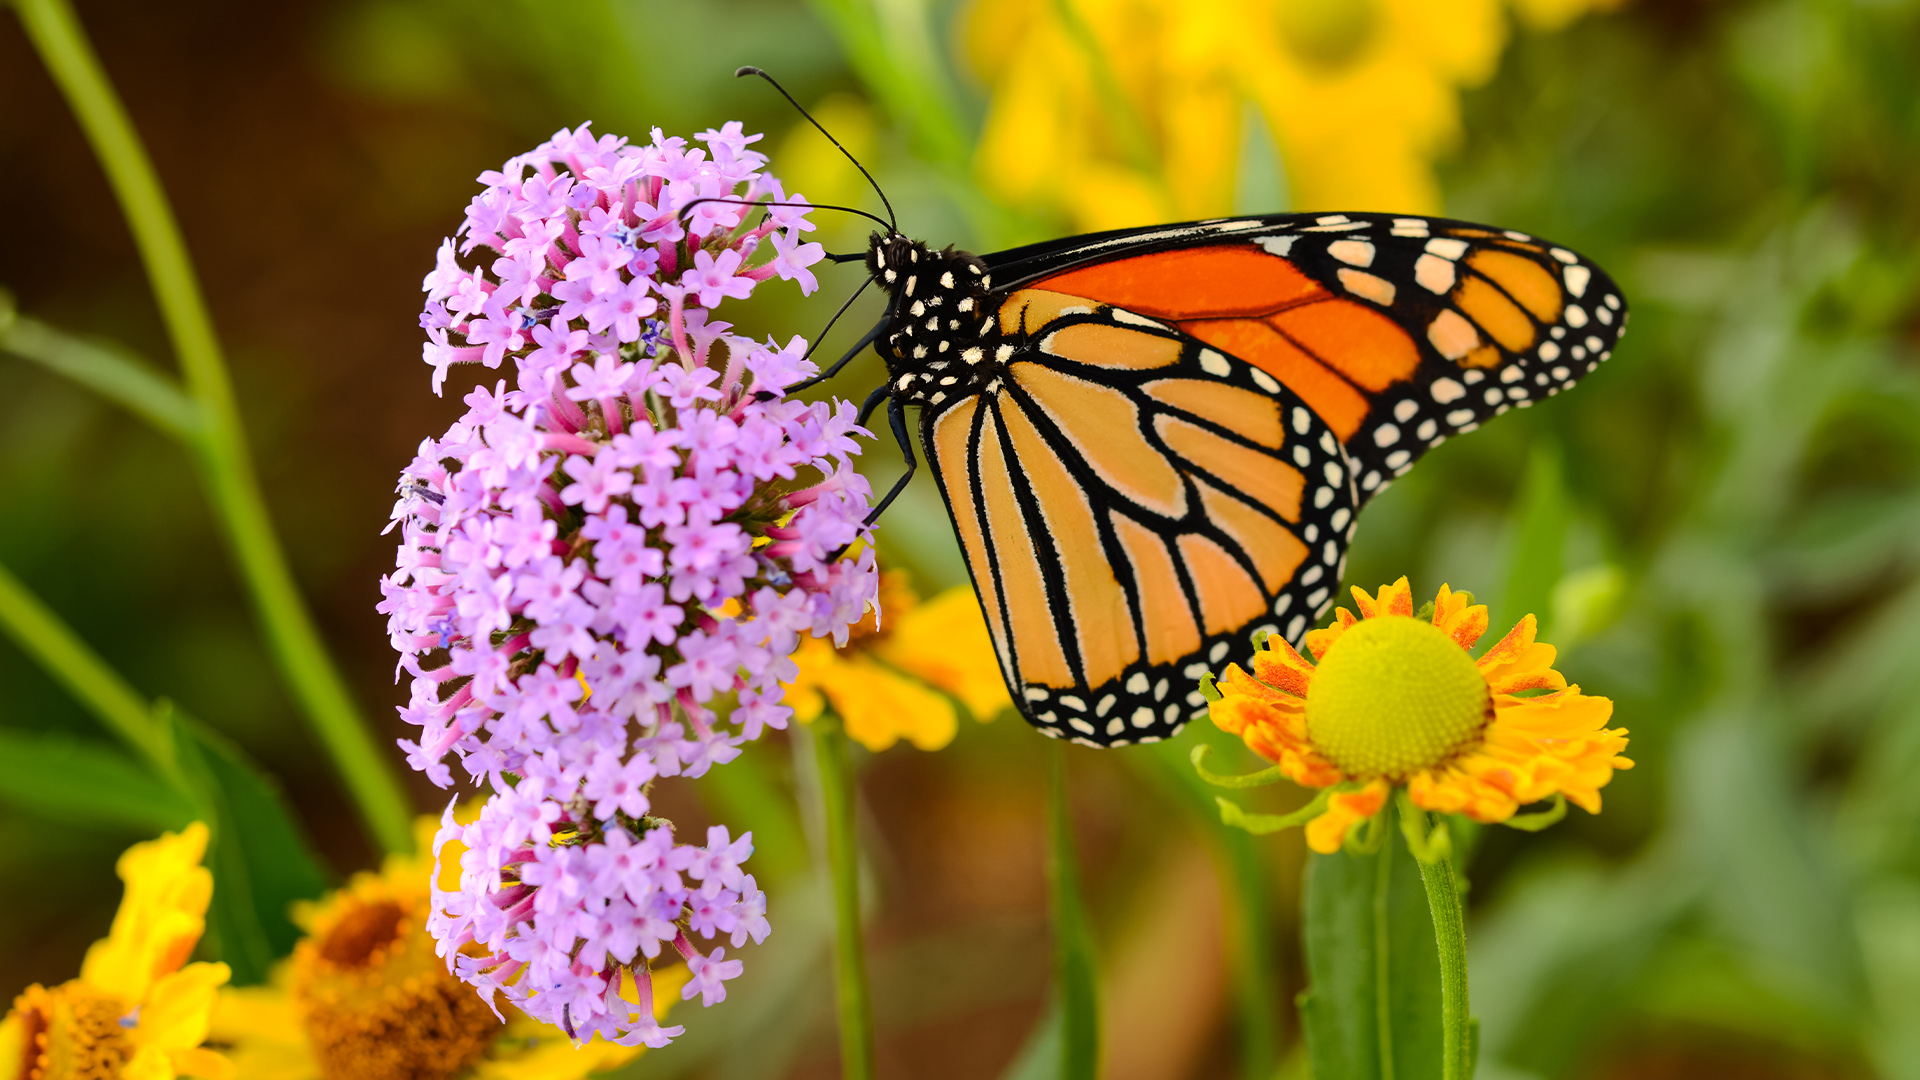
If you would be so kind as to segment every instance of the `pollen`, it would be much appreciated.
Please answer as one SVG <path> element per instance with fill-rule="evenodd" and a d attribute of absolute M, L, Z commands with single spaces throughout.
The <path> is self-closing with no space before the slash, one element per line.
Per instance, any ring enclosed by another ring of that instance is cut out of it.
<path fill-rule="evenodd" d="M 1352 626 L 1334 642 L 1313 672 L 1312 690 L 1306 704 L 1306 727 L 1311 743 L 1344 774 L 1355 779 L 1385 778 L 1397 782 L 1418 771 L 1439 767 L 1478 746 L 1495 711 L 1488 685 L 1471 656 L 1453 638 L 1425 620 L 1399 616 L 1364 619 Z"/>

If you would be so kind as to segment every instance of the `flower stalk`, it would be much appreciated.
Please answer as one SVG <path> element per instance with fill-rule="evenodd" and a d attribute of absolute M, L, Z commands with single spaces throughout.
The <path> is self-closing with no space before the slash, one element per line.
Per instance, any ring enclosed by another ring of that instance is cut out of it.
<path fill-rule="evenodd" d="M 127 218 L 201 423 L 184 440 L 192 451 L 276 661 L 334 763 L 370 833 L 385 851 L 406 851 L 411 843 L 407 801 L 386 756 L 377 748 L 307 610 L 275 534 L 250 459 L 236 399 L 216 335 L 180 232 L 152 164 L 67 0 L 13 0 L 27 34 L 78 119 L 103 168 Z"/>
<path fill-rule="evenodd" d="M 1468 975 L 1463 913 L 1444 823 L 1427 834 L 1427 843 L 1416 845 L 1414 835 L 1427 829 L 1427 813 L 1416 806 L 1402 791 L 1397 798 L 1402 826 L 1420 869 L 1431 913 L 1440 963 L 1443 1080 L 1471 1080 L 1475 1064 L 1468 992 Z"/>
<path fill-rule="evenodd" d="M 846 734 L 838 717 L 825 712 L 809 724 L 820 783 L 825 829 L 826 851 L 836 922 L 836 994 L 842 1061 L 842 1075 L 845 1080 L 871 1080 L 875 1074 L 875 1055 L 871 1005 L 864 954 L 859 883 L 855 778 Z"/>

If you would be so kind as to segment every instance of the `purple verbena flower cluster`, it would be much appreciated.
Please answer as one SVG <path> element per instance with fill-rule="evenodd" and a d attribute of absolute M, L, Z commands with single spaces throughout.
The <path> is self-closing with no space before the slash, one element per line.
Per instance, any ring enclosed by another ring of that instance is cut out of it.
<path fill-rule="evenodd" d="M 437 893 L 430 929 L 457 975 L 574 1035 L 660 1045 L 679 1030 L 658 1028 L 647 1005 L 648 964 L 670 944 L 696 973 L 685 993 L 715 1004 L 741 966 L 719 946 L 702 955 L 688 935 L 758 941 L 767 935 L 764 895 L 739 868 L 752 843 L 716 827 L 704 848 L 675 842 L 670 824 L 650 815 L 648 788 L 657 776 L 699 776 L 789 717 L 780 684 L 795 677 L 791 656 L 803 634 L 842 640 L 878 594 L 871 548 L 841 557 L 865 533 L 870 489 L 850 464 L 858 450 L 853 406 L 787 400 L 784 390 L 813 372 L 799 337 L 782 346 L 734 335 L 713 309 L 775 275 L 814 288 L 809 266 L 823 257 L 800 197 L 787 198 L 737 122 L 699 136 L 704 150 L 655 130 L 648 145 L 567 129 L 491 173 L 425 281 L 425 356 L 439 393 L 453 363 L 510 364 L 515 379 L 470 391 L 467 412 L 405 468 L 393 517 L 403 540 L 380 607 L 413 689 L 402 717 L 421 731 L 403 744 L 409 763 L 444 788 L 455 779 L 447 757 L 494 792 L 474 823 L 444 822 L 437 844 L 463 842 L 461 888 Z"/>
<path fill-rule="evenodd" d="M 699 996 L 708 1007 L 726 998 L 725 981 L 743 973 L 742 961 L 727 959 L 725 945 L 703 954 L 688 936 L 725 937 L 733 947 L 763 942 L 770 932 L 765 895 L 739 865 L 753 852 L 750 833 L 733 840 L 725 826 L 710 826 L 704 848 L 676 843 L 671 826 L 648 819 L 569 814 L 535 782 L 524 782 L 487 800 L 475 821 L 464 826 L 453 822 L 451 805 L 436 840 L 436 861 L 449 840 L 462 844 L 460 890 L 435 890 L 428 928 L 450 957 L 453 970 L 489 997 L 500 991 L 522 1009 L 583 1039 L 595 1033 L 629 1045 L 663 1046 L 685 1029 L 659 1025 L 652 1012 L 651 964 L 670 948 L 686 961 L 693 976 L 682 989 L 683 998 Z M 480 956 L 460 947 L 476 941 L 487 950 Z"/>

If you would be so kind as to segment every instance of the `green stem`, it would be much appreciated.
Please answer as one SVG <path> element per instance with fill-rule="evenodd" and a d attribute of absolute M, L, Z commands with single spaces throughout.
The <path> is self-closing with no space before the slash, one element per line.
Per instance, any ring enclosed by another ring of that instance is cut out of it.
<path fill-rule="evenodd" d="M 1391 842 L 1380 844 L 1372 903 L 1375 969 L 1375 999 L 1376 1025 L 1379 1059 L 1379 1080 L 1393 1080 L 1394 1075 L 1391 982 L 1390 890 L 1394 849 Z"/>
<path fill-rule="evenodd" d="M 146 700 L 4 567 L 0 567 L 0 629 L 101 721 L 153 767 L 157 775 L 183 793 L 192 794 L 177 761 L 168 735 L 155 721 Z"/>
<path fill-rule="evenodd" d="M 874 1037 L 863 945 L 855 819 L 855 786 L 846 737 L 838 717 L 825 713 L 809 725 L 814 744 L 824 811 L 827 855 L 836 917 L 836 982 L 843 1078 L 847 1080 L 872 1080 L 875 1073 Z"/>
<path fill-rule="evenodd" d="M 1224 895 L 1231 949 L 1229 960 L 1239 1020 L 1240 1060 L 1238 1074 L 1246 1080 L 1265 1080 L 1274 1074 L 1278 1057 L 1276 1019 L 1280 1012 L 1280 994 L 1274 976 L 1279 957 L 1273 934 L 1265 864 L 1249 835 L 1233 830 L 1219 829 L 1229 876 Z"/>
<path fill-rule="evenodd" d="M 196 450 L 202 475 L 277 663 L 341 773 L 365 823 L 386 851 L 411 849 L 409 804 L 386 755 L 379 751 L 326 650 L 297 589 L 275 535 L 249 457 L 240 414 L 215 333 L 177 225 L 146 152 L 66 0 L 13 0 L 30 40 L 75 113 L 120 202 L 145 265 L 189 392 L 199 409 L 203 427 L 189 444 Z"/>
<path fill-rule="evenodd" d="M 1442 996 L 1443 1048 L 1443 1080 L 1470 1080 L 1473 1071 L 1471 1026 L 1468 990 L 1468 975 L 1463 913 L 1451 859 L 1444 855 L 1432 861 L 1420 861 L 1421 873 L 1430 908 L 1439 956 Z M 1408 805 L 1401 808 L 1402 814 L 1417 813 L 1424 819 L 1426 812 Z"/>
<path fill-rule="evenodd" d="M 1055 988 L 1062 1019 L 1060 1080 L 1095 1080 L 1099 1075 L 1099 1032 L 1098 995 L 1091 936 L 1080 888 L 1068 796 L 1064 743 L 1049 741 L 1046 791 L 1047 845 L 1046 869 L 1050 892 L 1054 936 Z"/>

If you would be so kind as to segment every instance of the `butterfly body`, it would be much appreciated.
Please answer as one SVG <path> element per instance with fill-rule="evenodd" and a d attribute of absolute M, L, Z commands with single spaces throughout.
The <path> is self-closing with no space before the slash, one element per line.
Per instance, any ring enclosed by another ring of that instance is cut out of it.
<path fill-rule="evenodd" d="M 1082 236 L 986 256 L 930 248 L 896 234 L 873 237 L 867 269 L 891 296 L 876 341 L 890 373 L 885 393 L 894 430 L 906 446 L 905 408 L 919 407 L 919 441 L 945 498 L 1010 689 L 1024 717 L 1047 734 L 1108 747 L 1173 735 L 1206 704 L 1195 682 L 1264 630 L 1296 642 L 1332 602 L 1360 507 L 1430 448 L 1497 415 L 1562 391 L 1608 356 L 1626 315 L 1610 279 L 1570 251 L 1520 234 L 1438 219 L 1353 214 L 1228 219 Z"/>
<path fill-rule="evenodd" d="M 1005 363 L 995 359 L 999 343 L 982 334 L 991 295 L 991 277 L 985 263 L 976 256 L 950 248 L 939 251 L 897 235 L 885 239 L 875 233 L 868 257 L 869 273 L 890 289 L 890 306 L 879 348 L 889 367 L 889 393 L 912 405 L 933 406 L 981 391 L 1005 370 Z"/>

